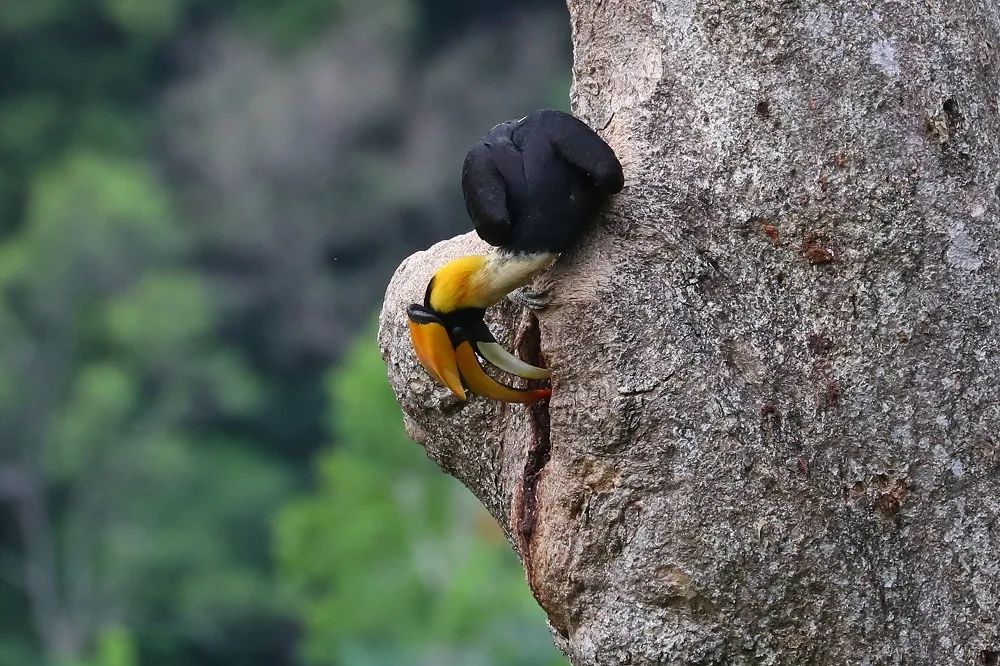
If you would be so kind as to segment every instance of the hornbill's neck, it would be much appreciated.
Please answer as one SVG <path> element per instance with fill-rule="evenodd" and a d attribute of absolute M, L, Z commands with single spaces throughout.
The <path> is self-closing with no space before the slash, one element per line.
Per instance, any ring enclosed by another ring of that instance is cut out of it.
<path fill-rule="evenodd" d="M 558 255 L 550 252 L 520 253 L 497 249 L 486 255 L 465 256 L 453 260 L 437 271 L 428 285 L 423 305 L 413 304 L 407 310 L 412 341 L 418 358 L 427 371 L 461 399 L 466 399 L 465 386 L 475 393 L 507 402 L 528 402 L 547 398 L 551 392 L 549 388 L 517 389 L 498 382 L 484 371 L 477 360 L 477 354 L 502 370 L 525 379 L 547 379 L 550 375 L 549 370 L 528 364 L 499 346 L 484 320 L 486 309 L 503 299 L 511 291 L 526 284 L 551 265 Z"/>
<path fill-rule="evenodd" d="M 445 314 L 468 308 L 484 309 L 494 305 L 515 289 L 525 285 L 551 265 L 558 255 L 550 252 L 537 252 L 533 253 L 513 252 L 500 248 L 487 254 L 461 257 L 450 262 L 437 271 L 428 285 L 424 305 L 439 313 Z"/>

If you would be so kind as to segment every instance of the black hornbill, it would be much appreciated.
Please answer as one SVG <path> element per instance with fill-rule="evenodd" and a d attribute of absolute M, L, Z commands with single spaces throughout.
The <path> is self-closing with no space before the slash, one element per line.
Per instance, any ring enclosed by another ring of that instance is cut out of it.
<path fill-rule="evenodd" d="M 609 195 L 619 192 L 624 184 L 622 166 L 611 148 L 585 123 L 566 113 L 544 109 L 519 120 L 500 123 L 468 152 L 463 166 L 462 185 L 467 210 L 480 237 L 495 248 L 489 255 L 467 256 L 452 260 L 437 271 L 428 284 L 423 304 L 412 304 L 407 311 L 413 347 L 426 371 L 464 401 L 466 387 L 473 393 L 508 402 L 528 402 L 550 396 L 550 389 L 517 390 L 495 381 L 481 367 L 477 355 L 510 374 L 529 379 L 547 379 L 551 372 L 525 363 L 499 345 L 484 322 L 484 311 L 549 267 L 559 255 L 579 238 Z"/>

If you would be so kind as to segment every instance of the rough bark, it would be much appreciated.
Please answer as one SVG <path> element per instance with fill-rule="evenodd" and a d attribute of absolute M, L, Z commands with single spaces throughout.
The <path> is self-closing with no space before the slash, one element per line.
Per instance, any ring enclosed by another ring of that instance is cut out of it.
<path fill-rule="evenodd" d="M 535 317 L 508 303 L 490 321 L 502 341 L 554 368 L 550 404 L 524 408 L 474 399 L 463 406 L 430 383 L 408 347 L 403 309 L 421 297 L 428 278 L 447 258 L 483 248 L 472 234 L 445 242 L 404 261 L 388 289 L 379 338 L 410 433 L 444 469 L 466 483 L 507 530 L 560 647 L 575 664 L 993 664 L 1000 662 L 1000 335 L 996 319 L 1000 296 L 1000 9 L 988 0 L 783 0 L 569 0 L 575 47 L 573 108 L 612 144 L 626 167 L 627 186 L 595 231 L 548 273 L 553 305 Z"/>

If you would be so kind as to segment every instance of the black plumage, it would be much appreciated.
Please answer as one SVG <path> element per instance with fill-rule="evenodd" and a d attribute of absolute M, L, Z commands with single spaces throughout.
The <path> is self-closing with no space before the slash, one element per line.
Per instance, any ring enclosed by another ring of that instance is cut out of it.
<path fill-rule="evenodd" d="M 609 195 L 622 190 L 624 179 L 621 165 L 611 148 L 583 122 L 564 112 L 543 109 L 520 120 L 501 123 L 470 150 L 463 165 L 462 185 L 467 209 L 481 238 L 488 243 L 512 252 L 563 252 L 579 238 Z"/>

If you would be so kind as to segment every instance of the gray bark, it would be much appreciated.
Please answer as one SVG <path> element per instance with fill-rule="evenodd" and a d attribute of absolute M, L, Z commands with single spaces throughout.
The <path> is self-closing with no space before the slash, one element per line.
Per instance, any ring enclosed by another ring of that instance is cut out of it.
<path fill-rule="evenodd" d="M 1000 659 L 1000 334 L 996 318 L 1000 294 L 1000 9 L 989 0 L 784 0 L 570 0 L 575 45 L 573 108 L 614 146 L 626 169 L 627 186 L 592 233 L 542 279 L 552 285 L 552 305 L 536 318 L 507 302 L 490 320 L 501 341 L 554 369 L 550 404 L 512 407 L 475 398 L 462 406 L 426 377 L 409 348 L 403 307 L 421 299 L 429 276 L 450 257 L 484 249 L 471 233 L 412 256 L 398 270 L 387 292 L 379 339 L 409 432 L 441 466 L 471 488 L 507 531 L 559 645 L 574 664 L 997 664 Z"/>

